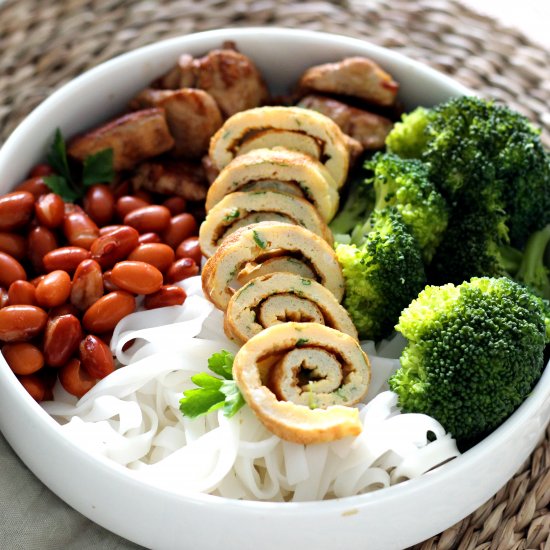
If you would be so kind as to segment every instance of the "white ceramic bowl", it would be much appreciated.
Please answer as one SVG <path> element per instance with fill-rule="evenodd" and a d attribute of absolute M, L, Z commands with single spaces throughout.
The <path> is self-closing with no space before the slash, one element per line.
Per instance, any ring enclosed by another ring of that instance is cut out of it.
<path fill-rule="evenodd" d="M 122 467 L 106 459 L 91 456 L 68 440 L 57 424 L 25 392 L 5 362 L 0 365 L 0 428 L 14 449 L 31 470 L 55 493 L 84 515 L 120 536 L 154 549 L 190 548 L 217 549 L 223 546 L 242 550 L 358 548 L 373 550 L 402 549 L 438 533 L 472 512 L 495 492 L 513 475 L 537 444 L 550 418 L 550 369 L 547 369 L 534 391 L 510 419 L 475 448 L 437 470 L 418 479 L 366 495 L 313 503 L 263 503 L 238 501 L 200 494 L 179 495 L 138 482 Z M 15 131 L 0 151 L 1 192 L 6 192 L 25 177 L 32 165 L 41 160 L 57 126 L 68 136 L 100 122 L 119 112 L 134 93 L 174 64 L 180 53 L 202 54 L 228 40 L 234 40 L 241 51 L 255 59 L 274 92 L 285 92 L 307 66 L 352 55 L 366 55 L 376 60 L 401 83 L 401 98 L 409 109 L 418 104 L 431 105 L 468 91 L 447 77 L 398 54 L 355 39 L 296 30 L 263 28 L 259 29 L 227 29 L 186 36 L 154 44 L 112 60 L 75 79 L 41 104 Z"/>

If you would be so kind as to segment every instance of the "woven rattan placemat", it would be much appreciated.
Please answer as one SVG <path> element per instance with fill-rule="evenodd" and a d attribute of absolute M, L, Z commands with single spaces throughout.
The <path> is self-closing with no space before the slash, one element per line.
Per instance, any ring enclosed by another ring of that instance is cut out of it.
<path fill-rule="evenodd" d="M 273 25 L 327 31 L 362 38 L 408 55 L 454 77 L 480 94 L 501 100 L 528 116 L 543 129 L 543 140 L 550 147 L 550 53 L 533 44 L 522 34 L 466 9 L 458 2 L 450 0 L 369 0 L 330 1 L 322 0 L 169 0 L 132 0 L 10 0 L 0 4 L 0 144 L 27 113 L 61 85 L 87 69 L 118 54 L 155 41 L 196 31 L 229 26 Z M 512 480 L 473 514 L 441 534 L 419 545 L 415 549 L 496 549 L 500 550 L 525 549 L 550 550 L 550 429 L 546 438 Z"/>

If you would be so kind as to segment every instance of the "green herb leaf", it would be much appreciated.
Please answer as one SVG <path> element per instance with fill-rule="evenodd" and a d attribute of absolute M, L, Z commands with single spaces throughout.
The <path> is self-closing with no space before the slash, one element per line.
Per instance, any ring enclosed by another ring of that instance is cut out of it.
<path fill-rule="evenodd" d="M 224 215 L 223 221 L 226 222 L 230 222 L 240 217 L 240 213 L 239 209 L 235 208 L 230 212 L 230 213 L 225 216 Z"/>
<path fill-rule="evenodd" d="M 223 382 L 220 391 L 225 394 L 224 413 L 226 417 L 230 418 L 236 414 L 242 407 L 246 403 L 236 383 L 232 380 Z"/>
<path fill-rule="evenodd" d="M 309 339 L 305 338 L 301 338 L 297 340 L 295 346 L 298 347 L 298 348 L 303 346 L 309 342 Z"/>
<path fill-rule="evenodd" d="M 208 366 L 211 371 L 221 376 L 227 380 L 233 380 L 232 370 L 234 357 L 233 354 L 225 350 L 220 351 L 222 352 L 214 353 L 208 360 Z"/>
<path fill-rule="evenodd" d="M 85 187 L 100 183 L 110 183 L 114 180 L 115 174 L 113 163 L 114 152 L 112 148 L 108 148 L 88 156 L 84 159 L 83 168 L 82 184 Z"/>
<path fill-rule="evenodd" d="M 180 411 L 186 416 L 193 418 L 214 411 L 223 407 L 225 416 L 231 418 L 246 403 L 236 383 L 233 379 L 232 370 L 234 355 L 224 349 L 220 352 L 214 353 L 208 360 L 209 369 L 223 378 L 219 379 L 208 373 L 204 372 L 193 375 L 191 379 L 199 388 L 184 391 L 184 396 L 180 401 Z"/>
<path fill-rule="evenodd" d="M 198 386 L 202 388 L 220 390 L 223 383 L 221 379 L 214 377 L 208 373 L 202 372 L 191 377 L 192 382 Z"/>
<path fill-rule="evenodd" d="M 59 128 L 57 128 L 55 133 L 54 140 L 50 148 L 47 158 L 48 162 L 56 173 L 60 176 L 66 179 L 69 185 L 72 184 L 72 178 L 68 163 L 65 141 Z"/>
<path fill-rule="evenodd" d="M 184 391 L 184 396 L 180 401 L 180 410 L 186 417 L 195 418 L 203 414 L 211 412 L 220 408 L 224 405 L 225 395 L 221 392 L 217 390 L 200 388 L 201 389 L 193 389 Z"/>
<path fill-rule="evenodd" d="M 51 191 L 55 193 L 61 197 L 65 202 L 72 202 L 79 198 L 82 195 L 73 189 L 64 177 L 56 175 L 51 175 L 43 178 L 44 181 Z"/>
<path fill-rule="evenodd" d="M 253 230 L 253 238 L 255 242 L 260 248 L 264 249 L 267 247 L 267 243 L 263 240 L 255 230 Z"/>

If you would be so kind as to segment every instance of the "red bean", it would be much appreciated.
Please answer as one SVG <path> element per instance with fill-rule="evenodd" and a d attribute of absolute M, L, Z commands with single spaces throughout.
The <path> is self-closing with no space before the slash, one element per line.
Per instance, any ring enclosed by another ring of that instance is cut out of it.
<path fill-rule="evenodd" d="M 18 375 L 28 375 L 38 371 L 44 366 L 44 358 L 40 349 L 34 345 L 27 343 L 14 343 L 4 345 L 2 349 L 2 354 L 13 372 Z"/>
<path fill-rule="evenodd" d="M 87 259 L 80 263 L 75 272 L 73 279 L 70 297 L 70 302 L 79 309 L 83 311 L 87 309 L 100 298 L 103 296 L 104 291 L 102 271 L 100 265 L 95 261 L 91 259 Z"/>
<path fill-rule="evenodd" d="M 15 259 L 20 260 L 24 258 L 26 254 L 26 242 L 24 237 L 20 235 L 13 233 L 4 232 L 0 232 L 0 251 L 8 254 L 14 257 Z"/>
<path fill-rule="evenodd" d="M 179 281 L 183 280 L 189 277 L 197 275 L 199 271 L 199 269 L 195 262 L 192 258 L 181 258 L 173 263 L 171 267 L 167 270 L 166 278 L 167 282 L 171 283 L 175 283 Z"/>
<path fill-rule="evenodd" d="M 79 207 L 75 205 L 65 204 L 65 214 L 63 224 L 63 231 L 68 241 L 71 246 L 78 246 L 86 249 L 90 249 L 91 245 L 99 236 L 99 229 L 92 219 Z"/>
<path fill-rule="evenodd" d="M 82 261 L 90 257 L 90 251 L 80 247 L 74 246 L 67 246 L 58 248 L 49 252 L 44 256 L 43 261 L 44 267 L 46 271 L 62 270 L 71 273 L 75 270 Z"/>
<path fill-rule="evenodd" d="M 35 198 L 33 194 L 27 191 L 16 191 L 2 196 L 0 196 L 0 231 L 10 231 L 24 227 L 30 221 L 34 211 L 34 204 Z"/>
<path fill-rule="evenodd" d="M 141 244 L 148 244 L 161 243 L 162 241 L 159 235 L 155 233 L 151 232 L 148 233 L 145 233 L 140 235 L 138 240 L 140 245 Z"/>
<path fill-rule="evenodd" d="M 113 357 L 109 348 L 101 339 L 93 335 L 88 335 L 80 344 L 80 357 L 81 363 L 91 377 L 101 379 L 114 371 L 114 362 Z"/>
<path fill-rule="evenodd" d="M 8 297 L 10 305 L 37 305 L 36 294 L 36 287 L 30 282 L 22 280 L 15 280 L 10 286 L 8 290 Z"/>
<path fill-rule="evenodd" d="M 83 326 L 87 331 L 95 333 L 103 333 L 114 329 L 118 322 L 126 316 L 135 311 L 136 303 L 133 295 L 122 290 L 118 290 L 105 295 L 93 304 L 85 313 L 83 319 Z"/>
<path fill-rule="evenodd" d="M 162 307 L 166 307 L 178 305 L 182 305 L 184 303 L 187 296 L 184 290 L 180 287 L 172 285 L 164 285 L 157 292 L 147 295 L 144 300 L 144 305 L 146 309 L 153 309 Z"/>
<path fill-rule="evenodd" d="M 49 389 L 46 384 L 45 380 L 35 374 L 28 375 L 18 376 L 19 381 L 35 401 L 40 402 L 44 400 L 48 394 Z"/>
<path fill-rule="evenodd" d="M 200 265 L 202 257 L 199 240 L 198 236 L 194 236 L 186 239 L 180 243 L 176 250 L 176 257 L 181 258 L 189 257 L 193 259 L 197 265 Z"/>
<path fill-rule="evenodd" d="M 77 349 L 82 338 L 82 328 L 79 320 L 73 315 L 68 314 L 49 318 L 47 323 L 44 338 L 44 357 L 47 364 L 52 367 L 60 367 L 68 362 Z"/>
<path fill-rule="evenodd" d="M 47 321 L 47 315 L 45 311 L 37 306 L 27 305 L 10 305 L 0 309 L 0 340 L 7 342 L 20 341 L 27 341 L 39 335 L 43 330 Z"/>
<path fill-rule="evenodd" d="M 90 187 L 87 191 L 83 201 L 84 210 L 97 225 L 104 225 L 109 224 L 115 214 L 115 198 L 113 193 L 107 185 L 98 184 Z"/>
<path fill-rule="evenodd" d="M 63 270 L 54 270 L 46 275 L 38 284 L 36 288 L 36 300 L 41 307 L 48 308 L 59 306 L 66 302 L 70 294 L 71 288 L 71 280 L 69 274 Z"/>
<path fill-rule="evenodd" d="M 0 308 L 2 308 L 8 305 L 9 303 L 9 298 L 8 291 L 4 288 L 0 287 Z"/>
<path fill-rule="evenodd" d="M 0 251 L 0 285 L 4 287 L 9 287 L 15 280 L 27 280 L 27 275 L 22 265 L 14 258 L 8 254 Z"/>
<path fill-rule="evenodd" d="M 118 290 L 122 290 L 112 281 L 112 270 L 108 270 L 103 273 L 103 287 L 106 292 L 113 292 Z"/>
<path fill-rule="evenodd" d="M 41 163 L 34 166 L 30 173 L 30 177 L 43 177 L 53 175 L 54 171 L 51 165 L 45 163 Z"/>
<path fill-rule="evenodd" d="M 175 249 L 182 241 L 192 236 L 197 234 L 198 228 L 195 218 L 190 213 L 182 213 L 171 218 L 170 225 L 168 229 L 164 233 L 162 237 L 165 243 Z"/>
<path fill-rule="evenodd" d="M 125 227 L 126 226 L 120 225 L 106 225 L 99 228 L 99 235 L 102 236 L 109 234 L 118 229 Z"/>
<path fill-rule="evenodd" d="M 134 227 L 139 233 L 153 232 L 160 233 L 164 232 L 170 225 L 171 216 L 168 208 L 160 205 L 150 205 L 132 211 L 124 217 L 124 224 Z"/>
<path fill-rule="evenodd" d="M 49 229 L 43 226 L 39 226 L 33 228 L 29 233 L 27 239 L 28 256 L 33 266 L 36 271 L 42 271 L 44 267 L 43 259 L 46 254 L 56 249 L 58 245 L 57 240 L 53 232 Z"/>
<path fill-rule="evenodd" d="M 115 210 L 118 216 L 122 221 L 126 215 L 135 210 L 149 205 L 150 203 L 134 196 L 128 195 L 124 195 L 119 198 L 116 202 Z"/>
<path fill-rule="evenodd" d="M 163 275 L 157 268 L 148 263 L 140 261 L 124 261 L 116 264 L 112 269 L 111 278 L 114 284 L 123 290 L 137 294 L 150 294 L 159 290 L 163 282 Z"/>
<path fill-rule="evenodd" d="M 147 243 L 137 246 L 128 257 L 128 261 L 137 261 L 149 263 L 162 272 L 166 271 L 171 265 L 175 259 L 175 254 L 172 248 L 165 244 L 159 243 Z"/>
<path fill-rule="evenodd" d="M 37 198 L 42 195 L 50 192 L 50 189 L 44 181 L 43 177 L 39 176 L 40 177 L 32 177 L 18 185 L 15 190 L 18 191 L 23 191 L 31 193 L 35 198 Z"/>
<path fill-rule="evenodd" d="M 60 368 L 59 373 L 59 380 L 64 389 L 69 393 L 79 398 L 89 391 L 97 382 L 97 380 L 89 375 L 86 369 L 82 368 L 81 361 L 76 358 L 72 358 L 67 364 Z"/>
<path fill-rule="evenodd" d="M 35 214 L 40 224 L 51 229 L 58 227 L 63 223 L 65 210 L 65 206 L 61 197 L 54 193 L 48 193 L 37 198 L 35 205 Z"/>
<path fill-rule="evenodd" d="M 138 245 L 138 233 L 134 228 L 127 226 L 122 226 L 121 228 L 114 230 L 108 234 L 100 237 L 92 244 L 91 251 L 91 255 L 92 259 L 96 260 L 103 269 L 111 267 L 118 261 L 125 259 Z"/>
<path fill-rule="evenodd" d="M 163 202 L 163 206 L 165 206 L 170 210 L 172 217 L 177 215 L 185 212 L 187 204 L 184 198 L 178 196 L 174 196 L 167 199 Z"/>

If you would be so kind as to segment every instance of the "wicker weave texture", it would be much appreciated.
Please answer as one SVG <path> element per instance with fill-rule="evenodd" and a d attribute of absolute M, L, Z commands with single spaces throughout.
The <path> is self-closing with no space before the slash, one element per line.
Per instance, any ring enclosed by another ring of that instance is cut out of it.
<path fill-rule="evenodd" d="M 263 25 L 320 30 L 358 37 L 403 53 L 454 77 L 480 94 L 504 102 L 526 115 L 542 128 L 545 144 L 550 146 L 550 53 L 539 48 L 517 31 L 504 28 L 487 18 L 466 9 L 456 0 L 303 0 L 298 2 L 289 0 L 59 0 L 55 2 L 36 0 L 7 0 L 0 8 L 0 143 L 6 138 L 25 115 L 60 86 L 84 71 L 118 54 L 162 39 L 219 27 Z M 527 549 L 550 550 L 550 430 L 546 438 L 512 480 L 473 514 L 441 534 L 415 547 L 416 549 L 505 550 Z"/>

